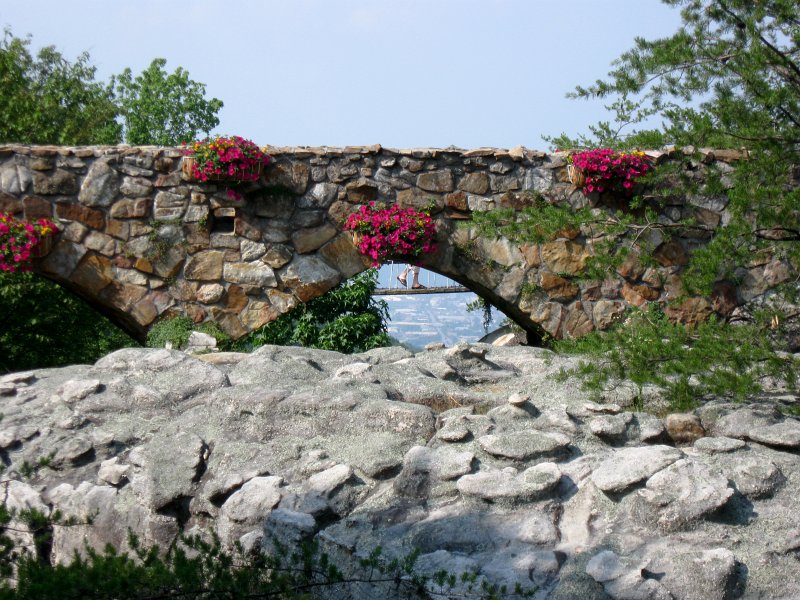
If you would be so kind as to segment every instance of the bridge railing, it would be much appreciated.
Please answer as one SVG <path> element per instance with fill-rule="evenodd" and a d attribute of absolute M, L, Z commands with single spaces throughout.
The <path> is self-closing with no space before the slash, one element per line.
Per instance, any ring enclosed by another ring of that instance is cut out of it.
<path fill-rule="evenodd" d="M 400 281 L 400 277 L 408 265 L 402 263 L 386 263 L 380 267 L 378 286 L 374 293 L 376 295 L 426 294 L 449 293 L 461 293 L 470 291 L 466 287 L 443 275 L 421 268 L 419 275 L 419 282 L 423 287 L 419 289 L 412 289 L 413 274 L 409 271 L 405 274 L 406 280 L 405 287 Z"/>

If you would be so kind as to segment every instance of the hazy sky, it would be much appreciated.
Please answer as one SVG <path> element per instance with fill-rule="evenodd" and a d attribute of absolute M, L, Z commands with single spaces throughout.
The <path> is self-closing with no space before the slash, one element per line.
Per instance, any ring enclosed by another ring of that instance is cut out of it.
<path fill-rule="evenodd" d="M 102 80 L 128 66 L 137 74 L 156 57 L 167 58 L 167 69 L 186 68 L 193 79 L 207 84 L 207 93 L 224 101 L 218 132 L 244 135 L 260 144 L 337 146 L 379 143 L 387 147 L 456 146 L 467 148 L 480 146 L 546 148 L 542 134 L 578 133 L 605 116 L 601 103 L 565 99 L 565 92 L 607 74 L 612 60 L 631 46 L 635 36 L 654 38 L 672 34 L 680 24 L 678 12 L 653 0 L 181 0 L 0 0 L 0 22 L 18 36 L 32 34 L 34 48 L 53 44 L 71 60 L 88 50 Z"/>

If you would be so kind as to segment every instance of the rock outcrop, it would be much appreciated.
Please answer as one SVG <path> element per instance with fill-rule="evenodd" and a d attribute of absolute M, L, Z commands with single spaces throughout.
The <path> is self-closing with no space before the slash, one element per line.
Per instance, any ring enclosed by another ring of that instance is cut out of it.
<path fill-rule="evenodd" d="M 396 347 L 349 356 L 327 351 L 266 346 L 251 354 L 216 353 L 195 358 L 174 350 L 122 349 L 91 365 L 17 373 L 0 378 L 0 445 L 5 466 L 4 499 L 10 507 L 63 513 L 87 524 L 54 528 L 51 561 L 67 561 L 86 546 L 126 548 L 128 528 L 149 544 L 168 545 L 181 532 L 216 532 L 225 543 L 270 549 L 273 538 L 289 544 L 315 537 L 336 560 L 353 563 L 379 545 L 388 558 L 419 549 L 418 569 L 423 573 L 468 571 L 495 583 L 538 588 L 537 598 L 559 599 L 648 598 L 701 599 L 799 597 L 800 421 L 775 410 L 776 399 L 760 398 L 747 405 L 708 400 L 689 421 L 634 411 L 634 395 L 621 386 L 603 398 L 590 398 L 574 380 L 558 384 L 551 376 L 575 361 L 538 348 L 464 345 L 414 354 Z M 796 407 L 800 398 L 785 393 L 779 401 Z"/>

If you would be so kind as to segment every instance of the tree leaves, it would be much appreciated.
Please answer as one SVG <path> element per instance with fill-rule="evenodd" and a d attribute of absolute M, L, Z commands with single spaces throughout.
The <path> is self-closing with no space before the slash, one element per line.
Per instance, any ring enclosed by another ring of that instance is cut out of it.
<path fill-rule="evenodd" d="M 174 145 L 197 138 L 200 132 L 207 134 L 220 123 L 217 114 L 224 104 L 217 98 L 205 99 L 205 84 L 191 80 L 187 71 L 179 67 L 172 73 L 165 72 L 166 59 L 157 58 L 139 75 L 134 77 L 130 69 L 113 78 L 111 84 L 119 104 L 125 141 L 133 145 Z"/>

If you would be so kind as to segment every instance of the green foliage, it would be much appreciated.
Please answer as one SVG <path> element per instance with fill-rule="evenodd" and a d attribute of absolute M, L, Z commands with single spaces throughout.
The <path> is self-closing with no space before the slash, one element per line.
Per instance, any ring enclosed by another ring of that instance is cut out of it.
<path fill-rule="evenodd" d="M 152 326 L 148 332 L 146 346 L 152 348 L 164 348 L 169 343 L 174 349 L 180 349 L 187 343 L 192 331 L 198 331 L 213 336 L 217 341 L 217 348 L 226 349 L 231 346 L 231 338 L 214 322 L 205 322 L 198 324 L 194 323 L 188 316 L 177 316 L 172 318 L 160 321 Z"/>
<path fill-rule="evenodd" d="M 81 300 L 54 283 L 30 273 L 0 274 L 0 309 L 3 315 L 0 331 L 0 371 L 19 371 L 38 368 L 91 363 L 108 353 L 122 347 L 138 345 L 134 340 Z"/>
<path fill-rule="evenodd" d="M 124 139 L 133 144 L 174 144 L 217 125 L 216 114 L 223 104 L 217 99 L 205 100 L 205 86 L 188 79 L 188 73 L 180 68 L 168 75 L 162 69 L 166 61 L 157 58 L 140 76 L 134 78 L 128 69 L 106 85 L 95 80 L 96 70 L 86 52 L 71 63 L 52 46 L 44 48 L 34 57 L 29 51 L 31 40 L 17 38 L 6 28 L 0 48 L 0 142 L 67 145 L 116 144 Z M 44 279 L 21 275 L 0 275 L 0 311 L 4 316 L 0 336 L 0 370 L 19 370 L 91 362 L 119 347 L 136 345 L 135 341 L 76 297 Z M 154 253 L 163 255 L 168 249 L 165 242 L 155 239 Z"/>
<path fill-rule="evenodd" d="M 482 311 L 482 325 L 484 332 L 488 334 L 493 317 L 492 310 L 492 304 L 484 298 L 479 296 L 475 300 L 469 301 L 466 305 L 466 312 Z"/>
<path fill-rule="evenodd" d="M 457 585 L 466 591 L 456 593 L 460 597 L 492 600 L 533 597 L 537 589 L 524 589 L 518 584 L 514 590 L 492 584 L 472 573 L 454 574 L 442 570 L 429 578 L 416 573 L 417 550 L 402 558 L 389 561 L 383 560 L 379 546 L 367 558 L 360 561 L 361 573 L 347 576 L 314 544 L 307 544 L 291 552 L 276 543 L 277 551 L 271 555 L 256 553 L 246 555 L 238 548 L 233 552 L 226 551 L 216 537 L 207 542 L 198 536 L 186 537 L 163 553 L 156 547 L 145 548 L 132 533 L 128 541 L 133 553 L 119 553 L 109 545 L 103 552 L 87 547 L 83 556 L 76 555 L 69 564 L 53 565 L 30 554 L 17 554 L 12 541 L 5 535 L 9 550 L 7 558 L 13 557 L 17 567 L 14 587 L 6 583 L 0 585 L 0 600 L 51 600 L 181 598 L 196 600 L 218 598 L 230 599 L 275 598 L 286 600 L 308 600 L 319 597 L 351 597 L 350 590 L 357 586 L 362 590 L 367 586 L 382 597 L 386 594 L 409 599 L 452 597 L 451 593 Z M 0 524 L 7 525 L 11 516 L 3 509 L 0 516 L 8 519 Z M 11 574 L 11 561 L 6 561 L 6 576 Z"/>
<path fill-rule="evenodd" d="M 389 318 L 388 305 L 383 301 L 377 301 L 372 298 L 378 279 L 377 269 L 370 269 L 339 285 L 322 296 L 298 306 L 271 322 L 237 341 L 236 347 L 247 352 L 264 344 L 284 345 L 297 345 L 349 353 L 360 352 L 379 347 L 391 345 L 385 321 Z"/>
<path fill-rule="evenodd" d="M 779 355 L 769 338 L 766 324 L 729 326 L 712 319 L 693 328 L 671 323 L 655 304 L 646 311 L 633 309 L 624 323 L 620 323 L 607 332 L 594 332 L 578 340 L 562 340 L 554 342 L 554 350 L 565 353 L 587 355 L 591 358 L 575 370 L 562 373 L 562 377 L 576 375 L 582 378 L 587 389 L 601 390 L 611 382 L 627 379 L 638 385 L 653 384 L 664 388 L 673 410 L 686 410 L 695 407 L 705 394 L 728 395 L 740 400 L 760 390 L 760 380 L 765 377 L 774 377 L 792 387 L 796 386 L 796 375 L 800 362 L 788 355 Z"/>
<path fill-rule="evenodd" d="M 83 53 L 72 64 L 52 46 L 42 48 L 35 57 L 29 52 L 30 38 L 22 39 L 14 37 L 10 30 L 5 29 L 0 48 L 0 141 L 41 144 L 112 144 L 121 141 L 120 127 L 116 120 L 118 109 L 110 89 L 95 79 L 96 68 L 90 63 L 88 53 Z"/>
<path fill-rule="evenodd" d="M 130 69 L 126 69 L 111 81 L 122 116 L 125 142 L 135 145 L 151 144 L 158 145 L 174 145 L 197 138 L 200 132 L 207 134 L 220 123 L 217 114 L 224 104 L 217 98 L 205 99 L 205 85 L 190 79 L 187 71 L 179 67 L 172 73 L 165 72 L 166 59 L 157 58 L 139 75 L 134 77 Z"/>
<path fill-rule="evenodd" d="M 732 147 L 747 146 L 749 159 L 737 163 L 729 195 L 730 224 L 717 230 L 711 243 L 698 254 L 689 267 L 687 281 L 690 291 L 707 292 L 712 283 L 746 262 L 755 247 L 768 247 L 797 261 L 800 257 L 800 230 L 796 225 L 800 211 L 800 190 L 790 184 L 793 170 L 800 161 L 800 58 L 800 5 L 794 0 L 663 0 L 668 5 L 681 8 L 682 25 L 674 35 L 656 40 L 637 39 L 634 48 L 622 54 L 605 80 L 597 80 L 594 85 L 576 88 L 573 98 L 614 98 L 618 123 L 637 122 L 639 117 L 657 114 L 664 120 L 663 132 L 644 132 L 645 140 L 688 146 Z M 608 143 L 629 146 L 644 139 L 619 135 L 620 129 L 604 124 L 591 129 L 594 139 L 585 135 L 574 141 L 564 136 L 548 140 L 563 147 Z"/>

